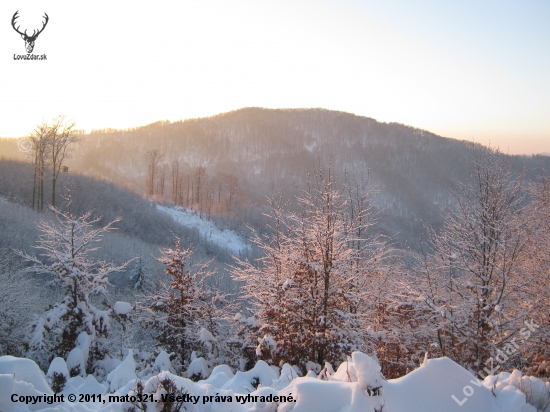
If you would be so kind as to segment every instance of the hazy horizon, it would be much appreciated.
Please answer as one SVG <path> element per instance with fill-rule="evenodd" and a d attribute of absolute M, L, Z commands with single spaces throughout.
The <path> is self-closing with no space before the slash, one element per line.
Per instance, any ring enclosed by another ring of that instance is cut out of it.
<path fill-rule="evenodd" d="M 325 108 L 419 128 L 441 136 L 496 146 L 512 154 L 550 153 L 550 54 L 543 52 L 550 49 L 550 3 L 538 1 L 444 3 L 426 0 L 411 3 L 403 1 L 282 1 L 275 3 L 253 1 L 157 2 L 154 6 L 122 0 L 114 4 L 103 1 L 77 4 L 63 0 L 55 0 L 45 4 L 34 0 L 22 5 L 10 0 L 0 5 L 4 23 L 0 28 L 4 41 L 0 45 L 3 96 L 0 123 L 0 137 L 22 137 L 29 133 L 35 124 L 63 113 L 77 122 L 78 129 L 133 128 L 163 120 L 173 121 L 206 117 L 246 107 L 283 108 Z M 31 33 L 42 26 L 44 12 L 49 16 L 48 24 L 37 39 L 32 54 L 48 56 L 46 61 L 14 60 L 14 55 L 26 55 L 24 42 L 9 24 L 16 10 L 20 11 L 17 24 Z"/>
<path fill-rule="evenodd" d="M 343 112 L 343 111 L 321 108 L 276 108 L 254 107 L 244 107 L 234 110 L 220 113 L 216 113 L 211 116 L 195 117 L 184 119 L 169 120 L 167 119 L 159 119 L 154 122 L 115 128 L 107 126 L 99 128 L 92 128 L 87 130 L 79 128 L 78 123 L 75 130 L 89 134 L 93 131 L 108 130 L 124 130 L 144 127 L 158 122 L 167 121 L 172 123 L 180 121 L 195 120 L 204 119 L 218 115 L 221 115 L 245 109 L 256 108 L 270 110 L 301 110 L 316 109 L 339 112 Z M 504 153 L 508 153 L 514 155 L 534 155 L 539 154 L 550 155 L 550 151 L 546 152 L 522 153 L 512 153 L 504 147 L 498 145 L 491 141 L 483 142 L 473 139 L 462 139 L 446 136 L 440 136 L 440 137 L 460 140 L 471 141 L 496 148 L 497 147 Z M 0 136 L 0 138 L 15 139 L 26 137 L 24 136 Z M 359 117 L 371 118 L 371 117 L 350 113 Z M 390 123 L 403 124 L 399 122 L 393 122 L 379 122 L 382 123 Z M 407 127 L 416 127 L 412 125 L 402 124 Z M 433 133 L 432 131 L 418 128 L 427 132 Z M 376 118 L 372 120 L 378 121 Z M 47 121 L 48 119 L 43 119 Z"/>

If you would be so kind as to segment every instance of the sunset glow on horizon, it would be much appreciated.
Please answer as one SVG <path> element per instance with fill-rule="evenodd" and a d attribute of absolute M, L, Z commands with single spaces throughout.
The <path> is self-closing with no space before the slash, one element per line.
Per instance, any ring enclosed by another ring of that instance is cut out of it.
<path fill-rule="evenodd" d="M 79 129 L 128 128 L 159 121 L 203 117 L 251 106 L 271 108 L 321 108 L 344 111 L 386 122 L 396 122 L 424 129 L 442 136 L 491 144 L 512 155 L 550 152 L 550 2 L 536 1 L 447 2 L 433 1 L 250 1 L 160 1 L 152 3 L 121 1 L 70 2 L 65 0 L 18 2 L 10 0 L 1 3 L 0 49 L 2 106 L 0 117 L 0 137 L 26 136 L 36 124 L 62 113 L 76 120 Z M 47 61 L 14 61 L 14 54 L 26 54 L 23 41 L 9 24 L 16 9 L 20 16 L 18 24 L 27 29 L 39 28 L 45 11 L 49 16 L 48 27 L 38 36 L 33 54 L 47 54 Z"/>

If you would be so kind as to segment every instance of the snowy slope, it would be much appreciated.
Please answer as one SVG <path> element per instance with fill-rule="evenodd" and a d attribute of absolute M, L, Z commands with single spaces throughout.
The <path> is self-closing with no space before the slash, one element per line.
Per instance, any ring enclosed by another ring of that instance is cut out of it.
<path fill-rule="evenodd" d="M 522 377 L 518 371 L 488 377 L 483 381 L 477 381 L 470 373 L 448 358 L 428 360 L 418 369 L 399 379 L 385 381 L 375 360 L 360 352 L 356 352 L 333 373 L 326 372 L 322 380 L 310 371 L 307 377 L 297 377 L 288 364 L 280 370 L 261 361 L 250 371 L 233 373 L 228 366 L 217 366 L 207 380 L 196 382 L 169 373 L 170 363 L 165 353 L 158 356 L 167 370 L 141 377 L 148 411 L 161 411 L 166 393 L 160 382 L 165 378 L 172 380 L 177 387 L 172 394 L 182 396 L 183 406 L 182 411 L 262 412 L 455 412 L 537 412 L 536 408 L 526 402 L 526 396 L 518 387 L 531 388 L 536 397 L 550 395 L 550 384 L 532 377 Z M 31 360 L 8 356 L 0 357 L 0 412 L 27 412 L 31 411 L 58 412 L 122 412 L 133 406 L 124 397 L 135 396 L 136 368 L 131 350 L 125 360 L 109 373 L 105 382 L 100 383 L 92 376 L 70 378 L 63 392 L 63 402 L 53 400 L 44 375 Z M 537 409 L 542 412 L 550 412 L 550 405 Z M 76 395 L 73 402 L 66 400 L 70 395 Z"/>
<path fill-rule="evenodd" d="M 198 229 L 200 233 L 206 240 L 226 249 L 231 253 L 237 256 L 250 249 L 250 245 L 240 236 L 235 232 L 231 230 L 218 228 L 214 223 L 200 218 L 198 214 L 189 210 L 177 207 L 168 207 L 156 204 L 156 209 L 169 215 L 180 225 Z"/>

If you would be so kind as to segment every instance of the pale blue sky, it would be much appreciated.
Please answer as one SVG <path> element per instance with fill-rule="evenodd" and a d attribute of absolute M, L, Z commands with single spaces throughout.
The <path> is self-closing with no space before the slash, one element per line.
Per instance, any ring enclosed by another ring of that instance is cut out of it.
<path fill-rule="evenodd" d="M 511 153 L 550 152 L 550 1 L 341 1 L 311 0 L 165 1 L 145 2 L 122 0 L 117 1 L 7 0 L 0 3 L 0 58 L 1 78 L 0 136 L 13 137 L 27 134 L 36 123 L 62 113 L 75 119 L 81 128 L 132 127 L 164 119 L 174 120 L 211 115 L 248 106 L 274 107 L 322 107 L 371 117 L 380 121 L 404 123 L 445 136 L 494 144 Z M 19 9 L 22 28 L 39 28 L 44 10 L 51 20 L 36 42 L 34 54 L 47 54 L 48 61 L 13 61 L 13 54 L 25 54 L 24 43 L 9 23 L 14 12 Z"/>

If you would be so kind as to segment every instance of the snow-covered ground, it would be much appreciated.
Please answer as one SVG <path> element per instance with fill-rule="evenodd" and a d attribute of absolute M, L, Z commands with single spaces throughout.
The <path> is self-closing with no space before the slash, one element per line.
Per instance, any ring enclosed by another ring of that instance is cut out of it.
<path fill-rule="evenodd" d="M 212 222 L 200 218 L 199 214 L 189 210 L 177 207 L 168 207 L 156 204 L 156 209 L 169 215 L 179 224 L 184 226 L 198 229 L 200 233 L 206 240 L 215 244 L 229 251 L 233 254 L 237 256 L 250 249 L 250 245 L 240 236 L 234 231 L 227 229 L 220 229 Z"/>
<path fill-rule="evenodd" d="M 318 375 L 311 371 L 304 377 L 298 377 L 295 369 L 287 364 L 280 369 L 259 361 L 251 371 L 234 373 L 227 365 L 216 366 L 212 372 L 204 359 L 196 358 L 189 366 L 193 371 L 211 375 L 206 379 L 196 382 L 172 374 L 168 355 L 163 351 L 154 363 L 153 373 L 141 377 L 143 388 L 141 396 L 146 398 L 147 411 L 160 411 L 170 396 L 181 397 L 182 411 L 285 412 L 471 412 L 537 412 L 536 408 L 526 402 L 526 397 L 519 387 L 534 395 L 532 403 L 537 404 L 550 393 L 550 384 L 531 377 L 522 377 L 518 371 L 488 377 L 481 381 L 476 380 L 472 374 L 447 358 L 427 360 L 418 369 L 399 379 L 385 381 L 375 360 L 357 351 L 334 372 L 328 366 Z M 47 378 L 33 361 L 9 356 L 0 357 L 0 412 L 27 412 L 31 411 L 58 412 L 122 412 L 132 406 L 129 400 L 137 398 L 136 387 L 137 375 L 133 352 L 129 352 L 123 362 L 112 362 L 112 368 L 104 382 L 98 382 L 92 375 L 69 378 L 63 392 L 63 402 L 54 399 Z M 65 375 L 68 371 L 62 358 L 55 358 L 48 372 L 49 377 L 55 372 Z M 164 378 L 172 380 L 176 385 L 167 393 Z M 550 406 L 539 407 L 538 411 L 550 411 Z"/>

